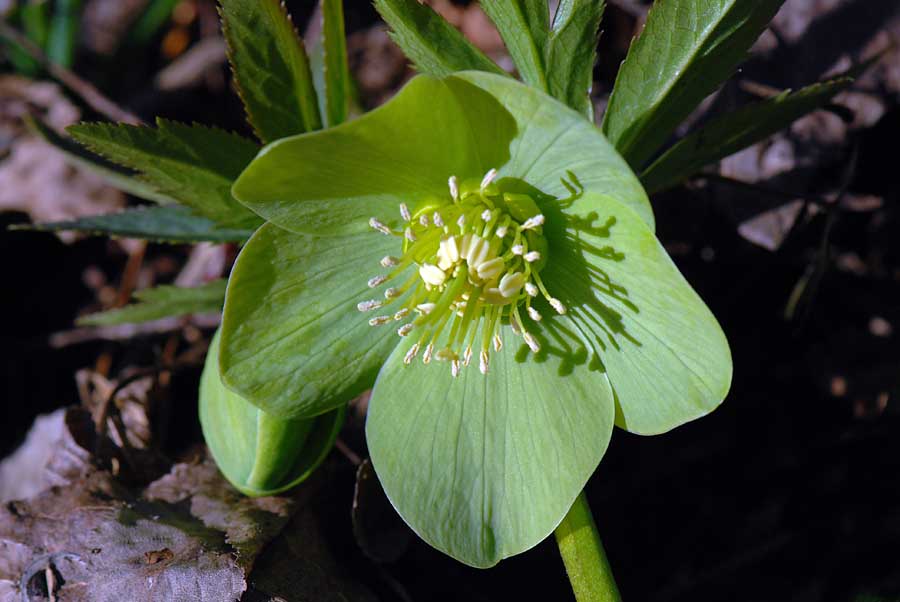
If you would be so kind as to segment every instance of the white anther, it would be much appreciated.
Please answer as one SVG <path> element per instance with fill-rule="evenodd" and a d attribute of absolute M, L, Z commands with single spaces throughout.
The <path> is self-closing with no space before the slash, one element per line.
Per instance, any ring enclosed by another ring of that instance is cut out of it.
<path fill-rule="evenodd" d="M 374 217 L 369 219 L 369 226 L 375 230 L 382 233 L 386 235 L 390 235 L 394 232 L 386 225 L 382 222 Z"/>
<path fill-rule="evenodd" d="M 535 297 L 539 294 L 539 290 L 537 286 L 531 282 L 527 282 L 524 286 L 526 293 L 531 297 Z"/>
<path fill-rule="evenodd" d="M 497 170 L 492 168 L 485 175 L 481 183 L 480 188 L 482 192 L 496 179 L 497 175 Z"/>
<path fill-rule="evenodd" d="M 405 365 L 409 365 L 415 358 L 418 353 L 420 346 L 417 342 L 409 349 L 405 355 L 403 360 Z"/>
<path fill-rule="evenodd" d="M 425 303 L 417 305 L 416 309 L 420 314 L 426 315 L 430 313 L 436 307 L 436 303 Z"/>
<path fill-rule="evenodd" d="M 566 313 L 566 307 L 558 299 L 554 298 L 549 298 L 548 301 L 553 308 L 558 314 L 562 315 Z"/>
<path fill-rule="evenodd" d="M 461 230 L 465 228 L 466 218 L 465 220 L 465 215 L 460 215 L 456 222 L 459 227 Z"/>
<path fill-rule="evenodd" d="M 481 280 L 490 281 L 499 276 L 505 269 L 506 265 L 502 258 L 497 257 L 480 264 L 476 270 L 478 276 Z"/>
<path fill-rule="evenodd" d="M 386 289 L 384 294 L 385 298 L 389 300 L 396 298 L 402 295 L 403 291 L 398 288 L 392 287 L 387 289 Z"/>
<path fill-rule="evenodd" d="M 426 348 L 423 357 L 423 363 L 427 365 L 431 362 L 434 347 L 433 344 L 429 344 Z"/>
<path fill-rule="evenodd" d="M 502 339 L 499 334 L 495 334 L 493 338 L 493 342 L 495 350 L 495 351 L 499 352 L 501 351 L 503 347 L 503 343 Z"/>
<path fill-rule="evenodd" d="M 378 317 L 371 318 L 368 322 L 370 326 L 377 326 L 385 324 L 393 321 L 393 316 L 376 316 Z"/>
<path fill-rule="evenodd" d="M 455 359 L 451 361 L 451 374 L 453 378 L 458 377 L 460 372 L 460 359 Z"/>
<path fill-rule="evenodd" d="M 491 212 L 489 209 L 485 209 L 480 216 L 483 222 L 488 222 L 491 220 L 492 214 L 491 216 Z"/>
<path fill-rule="evenodd" d="M 428 227 L 430 224 L 429 219 L 427 214 L 422 214 L 419 219 L 419 223 L 424 227 Z"/>
<path fill-rule="evenodd" d="M 508 231 L 508 227 L 506 226 L 501 226 L 496 229 L 496 236 L 500 238 L 504 238 L 507 235 Z"/>
<path fill-rule="evenodd" d="M 411 242 L 415 242 L 417 239 L 417 237 L 413 231 L 409 226 L 405 230 L 404 235 L 407 240 Z"/>
<path fill-rule="evenodd" d="M 413 323 L 403 324 L 397 331 L 397 334 L 402 337 L 407 337 L 413 328 Z"/>
<path fill-rule="evenodd" d="M 540 260 L 541 256 L 540 252 L 536 251 L 530 251 L 524 255 L 525 262 L 533 263 Z"/>
<path fill-rule="evenodd" d="M 528 219 L 522 224 L 521 229 L 526 230 L 536 228 L 542 226 L 545 222 L 545 218 L 542 214 L 538 214 Z"/>
<path fill-rule="evenodd" d="M 438 264 L 442 269 L 447 269 L 458 262 L 460 258 L 460 255 L 456 236 L 450 236 L 441 240 L 439 244 L 439 249 L 437 255 L 439 261 Z"/>
<path fill-rule="evenodd" d="M 383 302 L 379 300 L 369 300 L 358 303 L 357 307 L 359 312 L 367 312 L 379 308 L 383 305 Z"/>
<path fill-rule="evenodd" d="M 480 372 L 484 375 L 488 374 L 489 368 L 489 355 L 487 351 L 481 350 L 479 358 L 479 366 Z"/>
<path fill-rule="evenodd" d="M 499 289 L 502 296 L 506 298 L 512 298 L 519 294 L 525 282 L 525 277 L 523 273 L 519 272 L 508 273 L 501 278 L 499 285 Z"/>
<path fill-rule="evenodd" d="M 368 288 L 375 288 L 386 282 L 390 277 L 383 275 L 373 277 L 368 280 Z"/>
<path fill-rule="evenodd" d="M 523 335 L 524 340 L 533 353 L 539 353 L 541 348 L 539 344 L 535 338 L 529 333 L 525 332 Z"/>
<path fill-rule="evenodd" d="M 394 315 L 394 320 L 397 321 L 401 320 L 408 316 L 410 314 L 410 310 L 407 308 L 402 308 L 401 310 L 397 311 Z"/>
<path fill-rule="evenodd" d="M 511 247 L 511 251 L 514 255 L 519 256 L 523 255 L 524 251 L 524 246 L 520 244 Z"/>
<path fill-rule="evenodd" d="M 445 224 L 441 215 L 439 212 L 435 211 L 433 214 L 432 219 L 434 225 L 441 228 L 445 226 Z"/>
<path fill-rule="evenodd" d="M 542 316 L 536 309 L 532 307 L 528 307 L 527 312 L 529 316 L 533 320 L 538 322 L 542 320 Z"/>
<path fill-rule="evenodd" d="M 400 213 L 403 220 L 407 222 L 411 221 L 411 214 L 409 209 L 406 203 L 400 203 Z"/>
<path fill-rule="evenodd" d="M 463 365 L 467 367 L 469 365 L 472 355 L 472 351 L 471 346 L 467 346 L 467 347 L 463 355 Z"/>
<path fill-rule="evenodd" d="M 522 331 L 518 321 L 514 320 L 510 320 L 510 325 L 514 334 L 519 335 L 520 335 Z"/>
<path fill-rule="evenodd" d="M 385 268 L 397 266 L 400 262 L 399 258 L 392 256 L 384 256 L 380 261 L 380 265 Z"/>
<path fill-rule="evenodd" d="M 438 267 L 432 264 L 424 263 L 419 269 L 419 273 L 423 281 L 433 286 L 441 286 L 445 281 L 447 276 L 445 272 Z"/>
<path fill-rule="evenodd" d="M 452 199 L 456 202 L 459 198 L 459 193 L 458 180 L 456 176 L 451 176 L 448 181 L 449 188 Z"/>
<path fill-rule="evenodd" d="M 477 268 L 479 265 L 487 260 L 490 250 L 489 244 L 479 236 L 473 235 L 465 256 L 470 268 Z"/>

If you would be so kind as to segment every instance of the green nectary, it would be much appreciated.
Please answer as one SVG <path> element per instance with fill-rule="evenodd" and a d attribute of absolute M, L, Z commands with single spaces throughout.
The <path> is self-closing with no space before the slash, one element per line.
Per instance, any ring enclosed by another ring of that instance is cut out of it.
<path fill-rule="evenodd" d="M 660 433 L 712 411 L 723 400 L 732 378 L 728 344 L 715 319 L 656 240 L 648 198 L 630 169 L 594 125 L 553 99 L 510 78 L 472 71 L 444 78 L 416 77 L 389 103 L 353 121 L 324 131 L 278 140 L 262 150 L 233 186 L 233 196 L 267 220 L 242 249 L 228 283 L 218 364 L 224 384 L 270 414 L 286 420 L 318 416 L 373 388 L 365 429 L 372 463 L 392 504 L 412 528 L 429 543 L 469 565 L 486 567 L 537 544 L 558 525 L 604 455 L 614 424 L 637 434 Z M 480 371 L 464 365 L 477 357 Z"/>

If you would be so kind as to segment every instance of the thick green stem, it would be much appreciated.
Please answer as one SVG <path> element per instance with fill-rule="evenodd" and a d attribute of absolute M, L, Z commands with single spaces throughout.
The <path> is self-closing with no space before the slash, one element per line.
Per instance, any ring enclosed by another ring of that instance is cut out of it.
<path fill-rule="evenodd" d="M 576 499 L 572 507 L 556 530 L 555 535 L 577 602 L 621 602 L 621 598 L 592 516 L 585 493 L 582 491 Z"/>

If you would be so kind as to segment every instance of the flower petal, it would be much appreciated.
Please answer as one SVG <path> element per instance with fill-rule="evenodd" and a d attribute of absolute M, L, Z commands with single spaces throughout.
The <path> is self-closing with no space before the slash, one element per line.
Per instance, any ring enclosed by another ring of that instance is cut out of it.
<path fill-rule="evenodd" d="M 538 544 L 558 525 L 606 451 L 614 419 L 614 398 L 605 374 L 586 365 L 587 349 L 563 329 L 533 331 L 543 342 L 541 352 L 535 357 L 507 325 L 503 330 L 505 350 L 491 354 L 489 375 L 483 375 L 471 364 L 454 379 L 447 363 L 403 365 L 407 345 L 398 346 L 380 374 L 370 402 L 366 431 L 371 459 L 389 499 L 406 522 L 428 543 L 470 566 L 487 567 Z"/>
<path fill-rule="evenodd" d="M 272 495 L 291 488 L 303 481 L 315 470 L 328 454 L 344 420 L 345 409 L 341 408 L 311 419 L 280 419 L 264 412 L 224 386 L 219 376 L 218 361 L 220 334 L 218 331 L 211 342 L 201 380 L 199 396 L 199 413 L 205 440 L 221 471 L 234 486 L 247 495 L 254 496 Z"/>
<path fill-rule="evenodd" d="M 379 265 L 379 258 L 398 251 L 399 239 L 375 233 L 334 237 L 316 237 L 289 232 L 269 223 L 261 227 L 242 250 L 229 280 L 223 317 L 220 368 L 225 384 L 265 411 L 284 418 L 311 417 L 337 407 L 372 386 L 380 366 L 398 341 L 395 330 L 387 326 L 377 328 L 367 325 L 371 314 L 357 311 L 357 303 L 377 296 L 382 292 L 367 287 L 367 279 L 387 271 Z"/>
<path fill-rule="evenodd" d="M 507 77 L 478 72 L 465 72 L 442 79 L 421 75 L 413 79 L 387 104 L 353 121 L 329 129 L 279 140 L 264 148 L 234 184 L 233 196 L 262 216 L 288 230 L 322 236 L 362 231 L 372 215 L 387 223 L 398 221 L 397 207 L 402 201 L 412 204 L 431 195 L 449 196 L 448 177 L 480 180 L 489 169 L 497 168 L 501 177 L 522 178 L 545 193 L 562 198 L 568 194 L 564 179 L 587 191 L 610 195 L 635 210 L 652 229 L 654 217 L 646 194 L 627 165 L 594 125 L 576 112 L 543 93 Z"/>
<path fill-rule="evenodd" d="M 722 402 L 730 387 L 732 367 L 729 345 L 714 316 L 690 286 L 640 216 L 612 198 L 588 194 L 571 203 L 558 205 L 559 215 L 548 215 L 546 230 L 552 257 L 544 271 L 546 287 L 568 307 L 568 314 L 590 341 L 605 367 L 618 399 L 616 425 L 638 434 L 659 434 L 712 411 Z"/>

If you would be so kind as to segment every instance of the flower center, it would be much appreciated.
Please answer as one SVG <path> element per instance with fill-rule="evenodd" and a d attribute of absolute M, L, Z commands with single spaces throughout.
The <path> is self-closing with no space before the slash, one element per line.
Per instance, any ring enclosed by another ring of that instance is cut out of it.
<path fill-rule="evenodd" d="M 491 170 L 482 181 L 459 183 L 456 177 L 449 178 L 449 198 L 423 200 L 412 213 L 406 204 L 400 204 L 403 231 L 393 229 L 373 217 L 369 223 L 375 231 L 403 238 L 403 252 L 400 257 L 388 256 L 381 259 L 380 265 L 393 271 L 369 280 L 370 289 L 387 285 L 413 265 L 418 269 L 406 282 L 384 289 L 384 299 L 365 300 L 357 305 L 360 311 L 392 309 L 392 313 L 376 316 L 368 321 L 373 327 L 403 321 L 397 332 L 401 336 L 416 336 L 417 340 L 403 359 L 409 365 L 423 349 L 423 362 L 428 365 L 433 359 L 449 362 L 454 376 L 470 363 L 474 349 L 478 349 L 480 372 L 488 374 L 491 347 L 500 352 L 503 346 L 500 325 L 507 322 L 536 354 L 541 348 L 523 323 L 521 311 L 537 322 L 543 317 L 531 303 L 541 294 L 559 314 L 566 313 L 564 305 L 549 294 L 539 274 L 545 264 L 548 246 L 542 230 L 545 218 L 529 195 L 501 191 L 494 182 L 497 170 Z M 438 350 L 439 336 L 448 333 Z"/>

